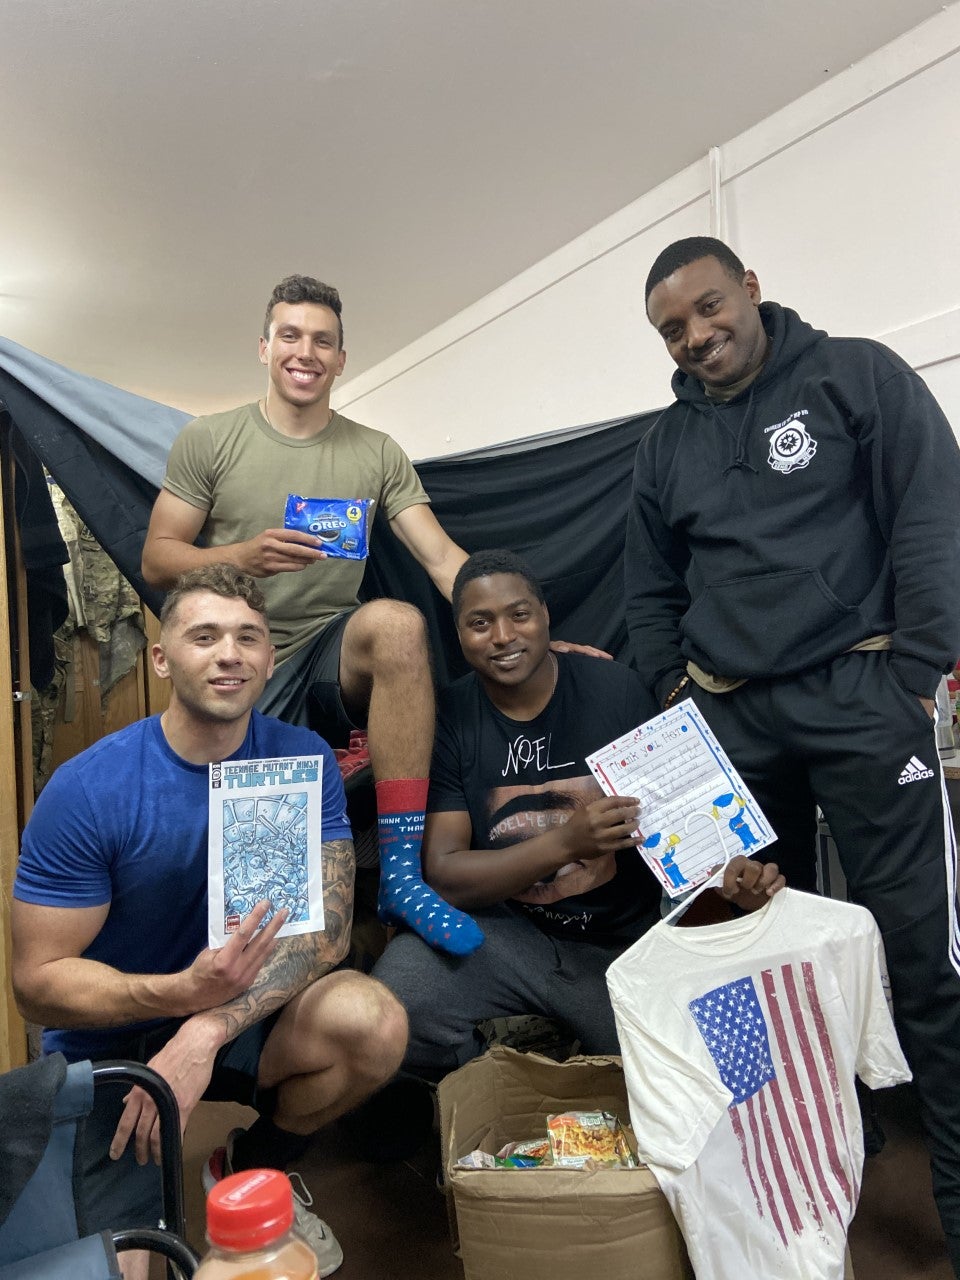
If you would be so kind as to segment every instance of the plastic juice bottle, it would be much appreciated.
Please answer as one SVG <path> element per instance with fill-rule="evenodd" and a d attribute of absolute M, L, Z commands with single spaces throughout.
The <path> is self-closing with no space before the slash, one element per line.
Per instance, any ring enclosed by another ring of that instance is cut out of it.
<path fill-rule="evenodd" d="M 291 1185 L 286 1175 L 278 1170 L 247 1170 L 224 1178 L 210 1191 L 207 1201 L 207 1239 L 210 1246 L 196 1273 L 197 1280 L 318 1280 L 318 1265 L 313 1249 L 293 1230 L 294 1210 Z"/>

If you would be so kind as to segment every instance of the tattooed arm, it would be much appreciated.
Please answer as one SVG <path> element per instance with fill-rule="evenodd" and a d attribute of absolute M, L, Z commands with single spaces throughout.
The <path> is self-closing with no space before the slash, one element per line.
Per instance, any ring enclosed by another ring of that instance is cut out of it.
<path fill-rule="evenodd" d="M 181 1130 L 209 1084 L 217 1051 L 242 1032 L 285 1006 L 301 992 L 336 966 L 347 955 L 353 906 L 354 852 L 352 840 L 342 839 L 322 844 L 324 895 L 324 931 L 279 939 L 250 985 L 231 1000 L 190 1016 L 148 1065 L 158 1071 L 172 1088 L 180 1109 Z M 159 1160 L 159 1138 L 154 1107 L 145 1093 L 136 1088 L 127 1096 L 125 1108 L 110 1148 L 111 1158 L 118 1158 L 133 1134 L 138 1161 L 145 1164 L 150 1155 Z"/>
<path fill-rule="evenodd" d="M 188 1018 L 203 1011 L 232 1009 L 233 1031 L 225 1024 L 225 1042 L 290 999 L 295 992 L 341 960 L 347 948 L 353 901 L 353 845 L 350 839 L 323 843 L 325 932 L 276 941 L 275 935 L 286 918 L 281 912 L 263 928 L 259 927 L 270 905 L 261 902 L 221 949 L 202 951 L 188 968 L 172 974 L 145 974 L 123 971 L 83 956 L 104 925 L 111 904 L 79 909 L 42 906 L 15 899 L 12 908 L 13 983 L 20 1012 L 32 1021 L 53 1028 L 107 1028 L 155 1018 Z M 280 969 L 273 968 L 274 950 L 281 959 Z"/>
<path fill-rule="evenodd" d="M 245 1030 L 285 1005 L 302 990 L 332 969 L 344 959 L 349 949 L 353 904 L 354 872 L 354 848 L 352 840 L 342 839 L 322 843 L 322 856 L 324 892 L 324 932 L 280 938 L 252 983 L 232 1000 L 197 1013 L 188 1023 L 201 1022 L 210 1027 L 219 1048 Z"/>

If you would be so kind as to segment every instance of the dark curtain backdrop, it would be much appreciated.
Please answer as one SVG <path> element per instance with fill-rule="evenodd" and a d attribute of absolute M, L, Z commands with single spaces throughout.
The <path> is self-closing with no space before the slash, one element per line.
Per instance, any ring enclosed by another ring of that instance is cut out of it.
<path fill-rule="evenodd" d="M 140 560 L 145 535 L 157 489 L 112 452 L 76 427 L 70 420 L 5 370 L 0 369 L 0 404 L 5 403 L 14 424 L 24 442 L 44 464 L 88 527 L 147 604 L 156 612 L 162 602 L 162 595 L 146 584 L 140 573 Z"/>
<path fill-rule="evenodd" d="M 622 578 L 625 517 L 637 444 L 659 415 L 653 412 L 488 450 L 417 463 L 417 468 L 443 528 L 467 551 L 504 546 L 524 557 L 541 580 L 551 615 L 552 637 L 593 644 L 627 661 Z M 375 532 L 375 549 L 367 568 L 362 593 L 365 598 L 381 595 L 406 599 L 418 605 L 428 619 L 441 684 L 465 671 L 449 607 L 405 548 L 381 525 Z"/>
<path fill-rule="evenodd" d="M 551 613 L 553 637 L 593 644 L 627 660 L 621 572 L 626 511 L 636 444 L 659 415 L 652 412 L 416 464 L 442 526 L 468 551 L 505 546 L 527 559 L 543 585 Z M 139 561 L 156 487 L 11 374 L 0 369 L 0 393 L 23 440 L 45 465 L 93 533 L 148 604 L 156 611 L 162 598 L 141 579 Z M 449 607 L 379 516 L 360 597 L 390 596 L 414 602 L 428 618 L 439 680 L 444 683 L 464 670 Z"/>

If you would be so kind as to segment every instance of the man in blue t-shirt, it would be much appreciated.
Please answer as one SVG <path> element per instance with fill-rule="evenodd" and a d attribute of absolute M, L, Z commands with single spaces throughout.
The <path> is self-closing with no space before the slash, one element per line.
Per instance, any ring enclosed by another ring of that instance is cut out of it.
<path fill-rule="evenodd" d="M 487 935 L 483 947 L 467 957 L 452 957 L 430 950 L 414 933 L 401 933 L 390 944 L 373 971 L 405 1005 L 411 1024 L 405 1070 L 435 1080 L 481 1051 L 474 1024 L 496 1017 L 535 1012 L 563 1022 L 587 1053 L 617 1053 L 619 1047 L 604 978 L 608 965 L 659 918 L 660 889 L 636 850 L 639 809 L 636 799 L 604 796 L 586 765 L 585 757 L 658 711 L 635 673 L 619 663 L 549 650 L 549 617 L 540 586 L 522 561 L 508 551 L 482 551 L 468 558 L 455 579 L 452 602 L 462 651 L 474 670 L 441 695 L 424 842 L 426 878 L 444 897 L 474 915 Z M 746 909 L 757 907 L 783 883 L 776 866 L 737 858 L 727 869 L 723 895 Z"/>
<path fill-rule="evenodd" d="M 341 779 L 332 751 L 314 732 L 261 715 L 253 708 L 274 666 L 262 592 L 252 579 L 225 563 L 186 573 L 166 598 L 152 658 L 157 675 L 171 682 L 170 708 L 102 740 L 59 768 L 42 793 L 24 833 L 12 914 L 14 988 L 22 1015 L 44 1026 L 44 1051 L 61 1051 L 70 1059 L 127 1058 L 147 1062 L 167 1080 L 179 1103 L 183 1126 L 201 1097 L 242 1101 L 261 1113 L 249 1130 L 235 1130 L 207 1164 L 205 1182 L 254 1166 L 285 1167 L 302 1153 L 315 1130 L 353 1107 L 395 1073 L 406 1043 L 406 1016 L 394 997 L 377 980 L 337 968 L 348 950 L 353 898 L 354 856 Z M 288 915 L 265 900 L 254 905 L 222 948 L 207 948 L 207 855 L 208 767 L 213 761 L 322 756 L 322 847 L 324 930 L 276 938 Z M 136 1088 L 125 1098 L 98 1098 L 86 1159 L 92 1230 L 146 1224 L 144 1205 L 158 1207 L 156 1172 L 148 1163 L 159 1151 L 154 1104 Z M 297 1223 L 317 1251 L 323 1276 L 335 1270 L 344 1256 L 326 1224 L 300 1204 Z"/>

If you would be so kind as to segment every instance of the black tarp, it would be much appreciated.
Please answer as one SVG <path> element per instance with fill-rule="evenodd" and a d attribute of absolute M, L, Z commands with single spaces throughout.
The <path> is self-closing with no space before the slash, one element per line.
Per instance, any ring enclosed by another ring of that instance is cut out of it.
<path fill-rule="evenodd" d="M 526 558 L 543 584 L 550 611 L 553 637 L 593 644 L 626 659 L 622 572 L 626 508 L 636 444 L 659 414 L 651 412 L 415 464 L 442 525 L 466 551 L 505 546 Z M 58 373 L 59 408 L 10 370 L 0 367 L 0 394 L 23 438 L 48 469 L 96 537 L 150 606 L 156 610 L 161 598 L 141 579 L 139 560 L 157 484 L 112 449 L 77 425 L 64 403 L 62 389 L 67 375 L 81 384 L 81 377 L 30 354 L 33 361 Z M 374 532 L 373 552 L 363 584 L 362 597 L 389 596 L 415 603 L 426 615 L 434 645 L 438 678 L 443 682 L 464 670 L 448 607 L 427 576 L 380 518 Z M 161 408 L 131 396 L 123 427 L 127 440 L 136 436 L 138 406 Z M 95 404 L 98 385 L 113 397 L 127 394 L 83 378 L 83 396 Z M 157 432 L 154 415 L 144 419 L 143 432 Z M 172 437 L 178 424 L 174 418 L 162 428 Z M 116 434 L 115 449 L 130 448 Z M 156 453 L 157 440 L 146 441 Z"/>
<path fill-rule="evenodd" d="M 49 471 L 88 527 L 147 604 L 157 612 L 163 596 L 147 585 L 140 574 L 140 559 L 150 513 L 158 489 L 105 447 L 82 431 L 72 421 L 10 374 L 0 368 L 0 403 L 5 403 L 19 435 Z"/>
<path fill-rule="evenodd" d="M 551 614 L 551 630 L 554 637 L 598 646 L 625 660 L 627 643 L 622 586 L 625 516 L 637 443 L 659 415 L 655 412 L 525 440 L 507 446 L 416 463 L 440 523 L 466 551 L 506 546 L 526 559 L 541 581 Z M 456 639 L 450 610 L 424 572 L 397 539 L 380 529 L 364 581 L 365 594 L 400 596 L 419 606 L 429 621 L 440 683 L 466 670 Z"/>

